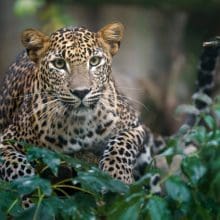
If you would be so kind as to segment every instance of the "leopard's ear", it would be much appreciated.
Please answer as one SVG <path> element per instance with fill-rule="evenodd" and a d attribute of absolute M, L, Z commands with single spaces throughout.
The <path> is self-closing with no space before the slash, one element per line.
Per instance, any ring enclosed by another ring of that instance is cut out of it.
<path fill-rule="evenodd" d="M 50 38 L 39 31 L 35 29 L 31 29 L 31 28 L 23 31 L 21 36 L 21 40 L 23 44 L 26 49 L 29 56 L 32 61 L 37 62 L 39 59 L 44 53 L 48 48 L 50 43 L 49 39 Z"/>
<path fill-rule="evenodd" d="M 104 47 L 109 50 L 109 51 L 112 56 L 116 54 L 120 46 L 120 43 L 123 37 L 124 27 L 121 23 L 111 23 L 105 26 L 98 32 L 98 36 L 101 41 L 102 42 Z"/>

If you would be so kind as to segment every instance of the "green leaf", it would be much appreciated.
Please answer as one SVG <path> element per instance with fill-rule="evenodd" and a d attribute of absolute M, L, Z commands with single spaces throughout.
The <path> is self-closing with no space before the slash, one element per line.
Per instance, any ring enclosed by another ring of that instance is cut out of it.
<path fill-rule="evenodd" d="M 204 120 L 210 129 L 214 129 L 212 130 L 216 129 L 216 122 L 213 117 L 209 115 L 205 115 L 204 118 Z"/>
<path fill-rule="evenodd" d="M 218 172 L 214 178 L 213 181 L 210 182 L 210 190 L 211 190 L 210 194 L 219 202 L 220 202 L 220 173 Z"/>
<path fill-rule="evenodd" d="M 74 170 L 79 171 L 86 171 L 90 169 L 91 168 L 91 164 L 88 163 L 84 161 L 79 160 L 79 159 L 68 156 L 69 155 L 60 154 L 60 156 L 61 160 L 65 162 L 70 166 L 74 168 Z"/>
<path fill-rule="evenodd" d="M 220 140 L 216 139 L 212 140 L 207 142 L 207 146 L 212 147 L 216 147 L 220 146 Z"/>
<path fill-rule="evenodd" d="M 20 197 L 18 193 L 11 188 L 5 188 L 5 190 L 4 191 L 0 190 L 0 210 L 1 210 L 6 213 L 7 212 L 13 216 L 17 214 L 22 211 Z"/>
<path fill-rule="evenodd" d="M 23 212 L 18 216 L 14 219 L 17 220 L 48 220 L 54 220 L 55 218 L 55 216 L 53 212 L 50 211 L 52 210 L 48 210 L 46 206 L 42 205 L 42 203 L 38 206 L 36 205 L 28 209 Z"/>
<path fill-rule="evenodd" d="M 64 201 L 65 200 L 60 198 L 55 195 L 52 196 L 47 198 L 45 198 L 42 202 L 42 206 L 46 207 L 46 209 L 47 209 L 49 213 L 54 214 L 56 217 L 59 216 L 59 213 L 63 212 L 64 208 L 65 209 Z"/>
<path fill-rule="evenodd" d="M 54 175 L 57 175 L 58 169 L 59 166 L 61 162 L 59 154 L 50 150 L 44 148 L 40 148 L 33 146 L 27 146 L 26 144 L 27 150 L 27 154 L 28 160 L 32 161 L 35 160 L 42 160 L 43 164 L 44 163 L 50 168 Z"/>
<path fill-rule="evenodd" d="M 167 206 L 167 202 L 163 199 L 159 197 L 155 196 L 154 196 L 149 199 L 149 200 L 146 207 L 150 217 L 151 217 L 152 220 L 171 220 L 171 214 Z"/>
<path fill-rule="evenodd" d="M 172 176 L 168 178 L 165 183 L 165 188 L 167 193 L 170 198 L 178 202 L 179 203 L 186 203 L 190 202 L 191 197 L 189 189 L 183 181 L 177 176 Z"/>
<path fill-rule="evenodd" d="M 218 104 L 217 102 L 214 106 L 214 110 L 215 114 L 219 120 L 220 118 L 220 101 Z M 219 101 L 219 100 L 218 99 L 218 101 Z"/>
<path fill-rule="evenodd" d="M 28 220 L 33 219 L 34 214 L 36 209 L 36 207 L 32 207 L 24 211 L 19 215 L 14 219 L 16 220 Z"/>
<path fill-rule="evenodd" d="M 181 126 L 178 131 L 178 134 L 183 135 L 185 135 L 191 128 L 191 126 L 186 124 L 185 124 L 181 125 Z"/>
<path fill-rule="evenodd" d="M 207 132 L 205 127 L 201 126 L 194 128 L 190 134 L 188 135 L 189 139 L 190 140 L 195 141 L 200 144 L 203 144 L 207 142 Z"/>
<path fill-rule="evenodd" d="M 2 210 L 1 208 L 0 211 L 0 219 L 2 220 L 6 220 L 6 215 Z"/>
<path fill-rule="evenodd" d="M 215 216 L 216 215 L 219 209 L 219 204 L 215 203 L 209 196 L 205 195 L 200 191 L 196 191 L 198 192 L 194 192 L 193 198 L 194 202 L 194 204 L 192 208 L 192 211 L 193 212 L 189 213 L 191 218 L 189 219 L 200 219 L 209 220 L 216 219 Z"/>
<path fill-rule="evenodd" d="M 112 178 L 109 174 L 104 172 L 97 168 L 93 167 L 91 169 L 86 172 L 78 172 L 78 177 L 75 178 L 76 181 L 82 184 L 83 188 L 87 189 L 96 193 L 113 192 L 123 193 L 127 192 L 128 188 L 128 186 L 122 182 L 118 180 Z"/>
<path fill-rule="evenodd" d="M 120 200 L 116 200 L 114 205 L 112 206 L 109 214 L 108 217 L 109 220 L 126 220 L 130 219 L 135 220 L 137 219 L 138 220 L 141 215 L 141 210 L 144 204 L 144 194 L 142 193 L 136 193 L 134 194 L 129 196 L 125 198 L 121 198 Z"/>
<path fill-rule="evenodd" d="M 48 196 L 51 195 L 52 191 L 51 185 L 49 181 L 41 178 L 38 176 L 34 176 L 30 177 L 25 177 L 19 178 L 14 181 L 13 180 L 12 186 L 22 195 L 24 195 L 29 194 L 33 192 L 37 189 L 39 188 L 44 194 Z"/>
<path fill-rule="evenodd" d="M 166 156 L 170 156 L 174 154 L 174 148 L 172 147 L 170 147 L 168 148 L 159 154 L 158 154 L 154 157 L 161 157 Z"/>
<path fill-rule="evenodd" d="M 14 5 L 14 10 L 17 16 L 18 15 L 20 16 L 25 15 L 31 15 L 36 12 L 38 8 L 39 8 L 44 4 L 44 0 L 16 0 L 15 4 Z"/>
<path fill-rule="evenodd" d="M 66 210 L 62 212 L 61 217 L 62 215 L 64 220 L 66 215 L 67 216 L 71 217 L 71 219 L 80 220 L 88 219 L 89 220 L 96 219 L 95 214 L 96 201 L 90 195 L 86 194 L 77 194 L 77 195 L 64 201 L 64 205 Z"/>
<path fill-rule="evenodd" d="M 205 174 L 207 170 L 207 169 L 201 162 L 198 157 L 194 156 L 190 156 L 192 157 L 188 157 L 184 158 L 181 165 L 182 165 L 182 169 L 184 173 L 194 185 L 198 183 L 198 182 Z"/>

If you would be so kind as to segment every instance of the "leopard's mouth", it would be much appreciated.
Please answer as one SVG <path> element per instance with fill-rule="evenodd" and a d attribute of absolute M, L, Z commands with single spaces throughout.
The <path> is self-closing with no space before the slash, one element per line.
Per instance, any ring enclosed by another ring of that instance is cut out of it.
<path fill-rule="evenodd" d="M 69 112 L 73 112 L 70 114 L 77 114 L 75 115 L 82 114 L 87 114 L 89 110 L 90 111 L 93 110 L 96 108 L 97 104 L 100 100 L 102 95 L 102 93 L 96 93 L 98 92 L 90 94 L 87 95 L 82 98 L 75 96 L 77 95 L 67 94 L 59 94 L 58 99 L 62 104 L 64 107 Z"/>
<path fill-rule="evenodd" d="M 70 111 L 77 113 L 82 112 L 86 112 L 90 110 L 93 110 L 96 106 L 98 102 L 98 99 L 88 100 L 79 100 L 73 99 L 67 98 L 69 99 L 64 98 L 60 98 L 61 103 L 63 104 L 65 108 L 66 108 Z"/>

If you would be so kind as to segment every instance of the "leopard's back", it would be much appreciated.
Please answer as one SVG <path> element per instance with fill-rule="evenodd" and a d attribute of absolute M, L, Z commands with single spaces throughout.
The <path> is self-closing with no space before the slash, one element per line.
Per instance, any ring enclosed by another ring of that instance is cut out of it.
<path fill-rule="evenodd" d="M 8 70 L 5 75 L 0 92 L 0 132 L 1 132 L 10 125 L 13 121 L 14 116 L 24 101 L 25 96 L 30 96 L 33 92 L 33 82 L 35 78 L 35 67 L 34 63 L 30 61 L 25 51 L 22 51 L 17 57 L 15 62 L 10 65 Z"/>

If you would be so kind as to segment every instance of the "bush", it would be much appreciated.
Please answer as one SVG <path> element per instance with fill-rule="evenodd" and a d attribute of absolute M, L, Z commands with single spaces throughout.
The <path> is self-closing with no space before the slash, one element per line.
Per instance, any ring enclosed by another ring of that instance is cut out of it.
<path fill-rule="evenodd" d="M 140 180 L 129 186 L 117 180 L 111 178 L 108 174 L 101 171 L 94 165 L 86 163 L 68 156 L 48 150 L 24 144 L 27 150 L 27 154 L 30 161 L 35 161 L 35 166 L 38 171 L 39 175 L 21 178 L 9 183 L 9 182 L 0 181 L 0 219 L 2 220 L 10 218 L 26 220 L 27 219 L 90 219 L 121 219 L 125 220 L 130 219 L 151 219 L 155 220 L 178 219 L 220 219 L 220 130 L 217 125 L 216 119 L 209 115 L 202 115 L 205 125 L 195 125 L 192 129 L 185 131 L 181 131 L 176 135 L 168 139 L 166 150 L 159 156 L 165 156 L 168 162 L 172 162 L 173 157 L 177 154 L 182 155 L 182 160 L 180 168 L 174 173 L 168 172 L 161 178 L 161 183 L 164 187 L 164 195 L 160 197 L 156 195 L 151 194 L 145 186 L 149 181 L 150 176 L 148 172 L 159 172 L 154 169 L 148 171 Z M 52 175 L 54 177 L 59 176 L 59 167 L 68 166 L 75 170 L 76 175 L 74 177 L 66 178 L 54 182 L 49 180 Z M 187 156 L 181 147 L 184 143 L 193 143 L 200 147 L 197 151 Z M 32 207 L 28 209 L 23 209 L 21 203 L 21 195 L 28 195 L 34 203 Z M 220 114 L 220 104 L 215 104 L 213 108 L 215 114 L 218 118 Z M 46 175 L 49 178 L 41 178 Z"/>

